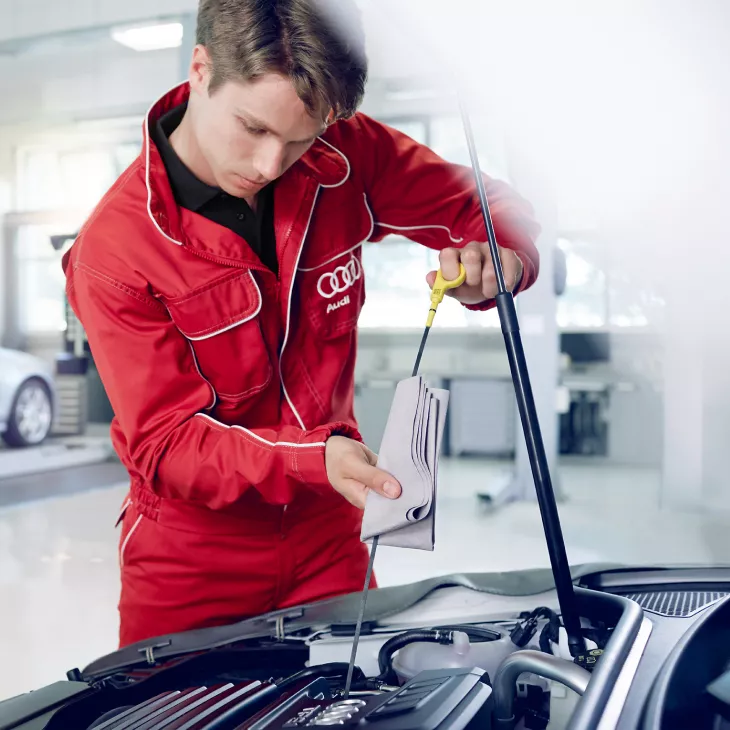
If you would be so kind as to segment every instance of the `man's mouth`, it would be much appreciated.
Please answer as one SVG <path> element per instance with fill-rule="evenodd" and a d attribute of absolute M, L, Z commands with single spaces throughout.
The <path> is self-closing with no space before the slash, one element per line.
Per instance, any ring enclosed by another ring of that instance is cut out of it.
<path fill-rule="evenodd" d="M 242 175 L 238 174 L 236 176 L 242 184 L 252 187 L 260 186 L 264 186 L 268 183 L 266 180 L 258 181 L 250 179 Z"/>

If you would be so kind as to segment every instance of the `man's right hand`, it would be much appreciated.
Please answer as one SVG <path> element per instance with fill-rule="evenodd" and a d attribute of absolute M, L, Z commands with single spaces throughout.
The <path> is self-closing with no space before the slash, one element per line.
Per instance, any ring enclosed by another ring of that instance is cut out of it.
<path fill-rule="evenodd" d="M 401 487 L 392 475 L 376 467 L 377 457 L 368 447 L 357 441 L 341 436 L 332 436 L 326 441 L 325 456 L 327 475 L 332 487 L 352 504 L 360 509 L 364 509 L 367 492 L 371 489 L 388 498 L 397 498 L 401 493 Z"/>

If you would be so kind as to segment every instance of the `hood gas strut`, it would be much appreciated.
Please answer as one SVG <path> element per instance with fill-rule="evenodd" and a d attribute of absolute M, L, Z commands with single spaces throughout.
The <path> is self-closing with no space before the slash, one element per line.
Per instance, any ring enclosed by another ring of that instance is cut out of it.
<path fill-rule="evenodd" d="M 575 657 L 585 652 L 585 643 L 582 633 L 573 584 L 553 488 L 523 347 L 513 294 L 506 289 L 501 261 L 473 133 L 467 110 L 462 99 L 460 105 L 463 124 L 488 239 L 489 248 L 495 271 L 498 289 L 496 303 L 508 358 L 522 426 L 524 434 L 561 612 L 568 639 L 571 656 Z"/>

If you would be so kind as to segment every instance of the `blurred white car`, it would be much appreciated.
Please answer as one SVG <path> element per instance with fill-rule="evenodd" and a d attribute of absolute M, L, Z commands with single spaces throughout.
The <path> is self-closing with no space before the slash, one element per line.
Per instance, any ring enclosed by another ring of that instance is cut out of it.
<path fill-rule="evenodd" d="M 51 431 L 56 403 L 56 392 L 54 384 L 52 366 L 41 359 L 23 352 L 0 348 L 0 434 L 5 442 L 11 447 L 25 447 L 41 444 Z"/>

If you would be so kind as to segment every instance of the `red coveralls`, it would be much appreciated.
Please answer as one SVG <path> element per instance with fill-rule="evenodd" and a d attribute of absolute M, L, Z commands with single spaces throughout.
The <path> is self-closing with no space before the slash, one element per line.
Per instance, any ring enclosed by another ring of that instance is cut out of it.
<path fill-rule="evenodd" d="M 183 83 L 154 104 L 145 121 L 142 153 L 99 203 L 64 259 L 68 299 L 86 331 L 93 355 L 116 416 L 111 427 L 114 446 L 131 477 L 130 494 L 124 505 L 119 554 L 122 580 L 120 645 L 193 628 L 230 623 L 252 615 L 362 589 L 367 559 L 367 548 L 359 542 L 360 514 L 330 487 L 323 458 L 326 439 L 334 433 L 360 439 L 353 413 L 356 325 L 365 297 L 360 246 L 397 231 L 434 250 L 486 239 L 470 169 L 449 165 L 425 147 L 362 114 L 333 125 L 275 185 L 275 229 L 279 277 L 264 266 L 246 242 L 231 231 L 176 205 L 160 155 L 150 139 L 149 130 L 159 117 L 188 98 L 189 86 Z M 521 290 L 537 278 L 538 258 L 533 242 L 538 230 L 527 204 L 504 184 L 486 181 L 499 244 L 519 251 L 524 267 Z M 487 309 L 493 301 L 472 308 Z"/>

